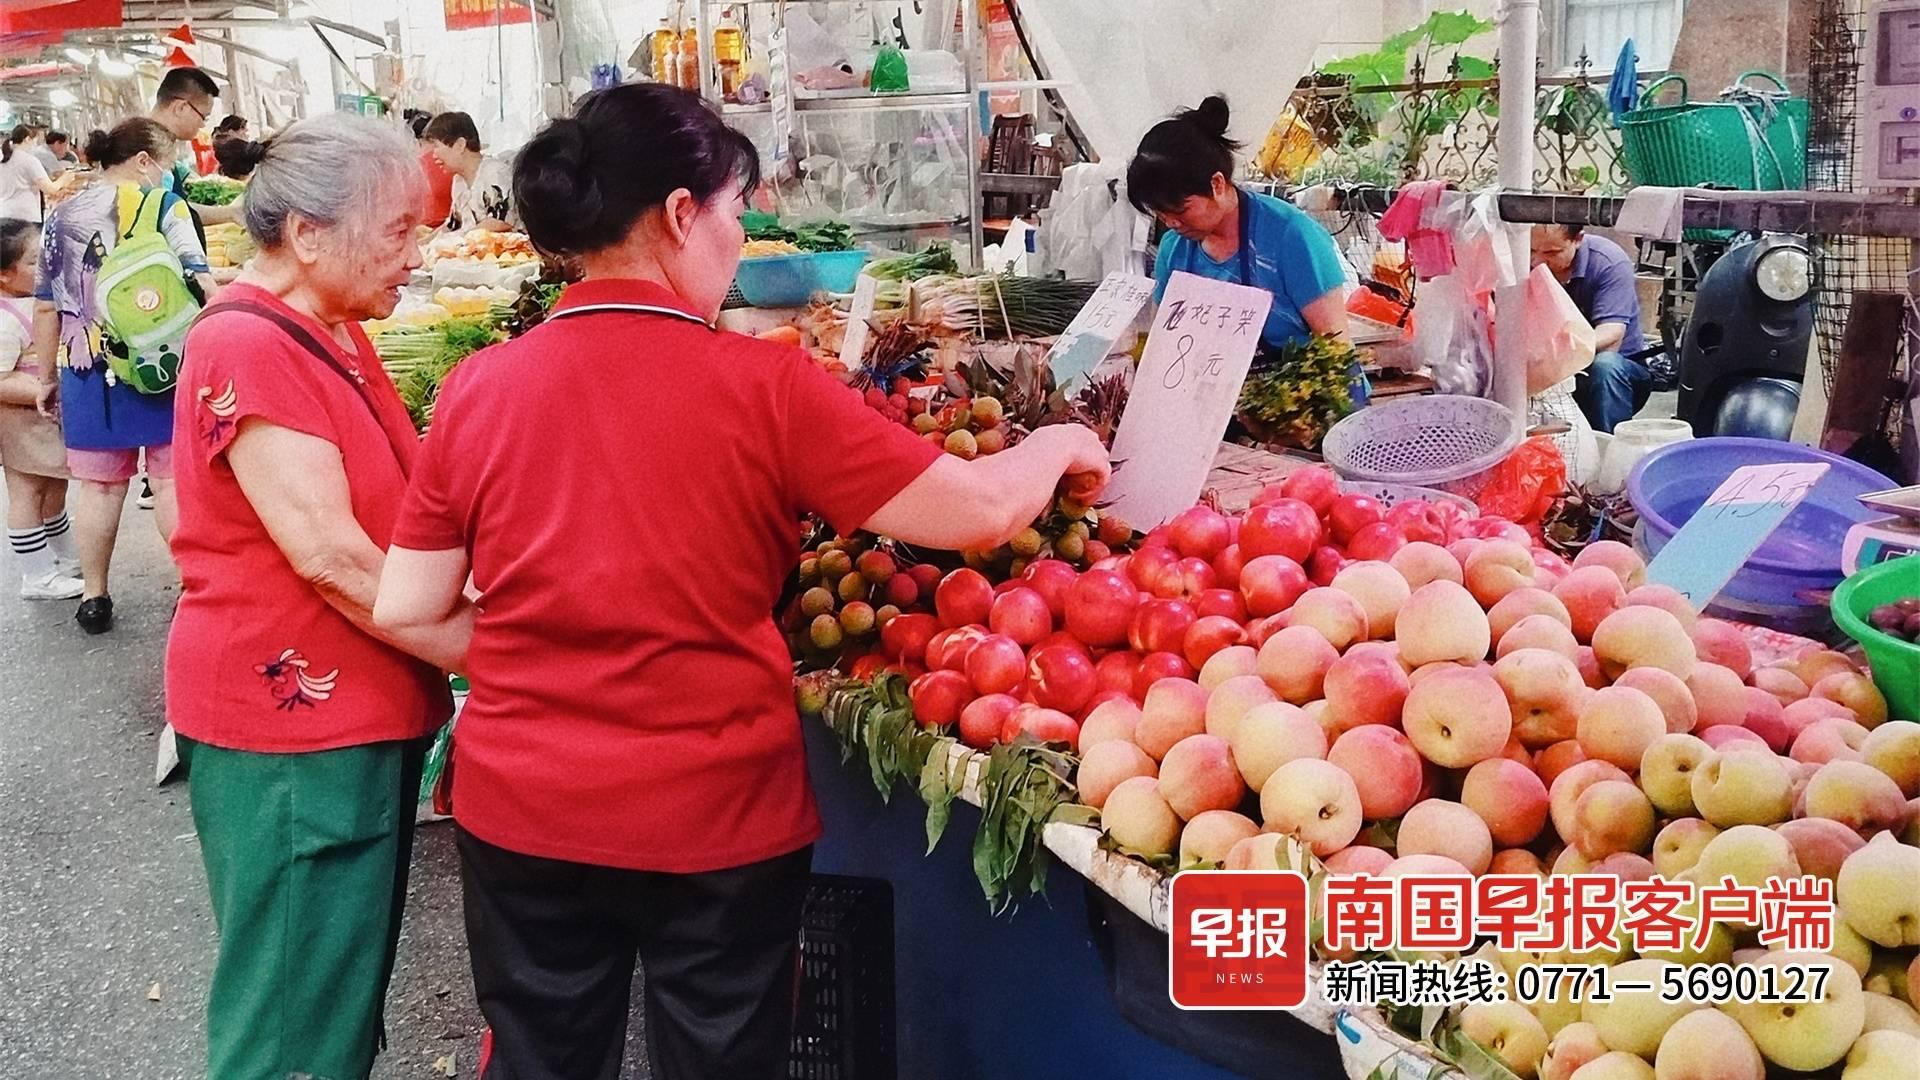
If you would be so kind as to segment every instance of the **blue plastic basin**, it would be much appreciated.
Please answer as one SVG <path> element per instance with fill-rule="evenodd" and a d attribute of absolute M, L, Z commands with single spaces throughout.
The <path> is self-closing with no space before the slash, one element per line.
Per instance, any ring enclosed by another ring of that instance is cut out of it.
<path fill-rule="evenodd" d="M 795 253 L 740 259 L 736 273 L 736 283 L 743 297 L 753 306 L 767 308 L 804 306 L 821 286 L 817 265 L 811 253 Z"/>
<path fill-rule="evenodd" d="M 820 288 L 837 293 L 847 293 L 853 291 L 861 269 L 868 260 L 870 254 L 864 250 L 851 250 L 814 253 L 812 257 L 817 271 Z"/>
<path fill-rule="evenodd" d="M 1821 596 L 1842 581 L 1841 554 L 1845 534 L 1855 523 L 1879 516 L 1856 501 L 1858 495 L 1897 486 L 1892 480 L 1867 467 L 1820 450 L 1781 441 L 1739 437 L 1712 437 L 1678 443 L 1659 449 L 1641 460 L 1631 472 L 1625 489 L 1642 522 L 1637 538 L 1649 558 L 1658 553 L 1737 467 L 1792 462 L 1824 462 L 1832 467 L 1740 569 L 1716 599 L 1716 606 L 1731 614 L 1783 616 L 1801 609 L 1819 609 L 1808 616 L 1824 622 L 1825 599 Z"/>

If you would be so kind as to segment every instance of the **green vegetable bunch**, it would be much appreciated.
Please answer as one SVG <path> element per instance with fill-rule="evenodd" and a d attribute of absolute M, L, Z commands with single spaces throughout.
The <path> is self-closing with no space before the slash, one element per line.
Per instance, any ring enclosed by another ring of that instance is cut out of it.
<path fill-rule="evenodd" d="M 202 205 L 226 205 L 238 200 L 245 193 L 244 185 L 222 178 L 205 177 L 187 180 L 183 186 L 184 194 L 190 203 Z"/>
<path fill-rule="evenodd" d="M 1260 440 L 1307 448 L 1316 447 L 1330 426 L 1353 409 L 1350 384 L 1352 368 L 1359 356 L 1353 344 L 1328 335 L 1316 335 L 1306 342 L 1293 342 L 1282 348 L 1275 360 L 1249 375 L 1243 386 L 1237 412 L 1242 424 Z"/>
<path fill-rule="evenodd" d="M 431 421 L 438 392 L 447 375 L 464 359 L 480 349 L 504 339 L 493 323 L 472 319 L 450 319 L 430 326 L 400 326 L 384 331 L 374 339 L 375 348 L 417 427 L 424 431 Z"/>
<path fill-rule="evenodd" d="M 909 281 L 938 274 L 951 275 L 960 272 L 950 242 L 940 241 L 931 244 L 920 253 L 871 262 L 864 268 L 863 273 L 880 281 Z"/>
<path fill-rule="evenodd" d="M 830 220 L 802 223 L 790 226 L 781 223 L 774 215 L 754 211 L 743 218 L 747 240 L 783 241 L 793 244 L 805 252 L 825 252 L 850 250 L 854 247 L 851 227 L 844 223 Z"/>

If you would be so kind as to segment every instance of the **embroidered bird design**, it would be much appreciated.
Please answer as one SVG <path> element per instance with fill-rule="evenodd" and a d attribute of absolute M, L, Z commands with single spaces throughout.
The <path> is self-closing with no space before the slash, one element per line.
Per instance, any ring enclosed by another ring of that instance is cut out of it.
<path fill-rule="evenodd" d="M 309 675 L 310 661 L 297 649 L 290 648 L 283 651 L 277 659 L 255 666 L 255 670 L 262 678 L 276 702 L 276 708 L 292 711 L 300 706 L 315 707 L 318 703 L 329 699 L 338 679 L 339 671 L 335 669 L 323 675 Z"/>

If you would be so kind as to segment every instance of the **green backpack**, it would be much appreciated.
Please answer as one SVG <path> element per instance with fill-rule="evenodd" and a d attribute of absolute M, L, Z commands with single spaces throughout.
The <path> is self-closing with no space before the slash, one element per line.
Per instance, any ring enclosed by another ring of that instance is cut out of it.
<path fill-rule="evenodd" d="M 158 395 L 172 390 L 177 383 L 184 338 L 202 307 L 188 286 L 185 269 L 166 238 L 160 220 L 169 196 L 163 189 L 144 192 L 132 185 L 123 185 L 118 192 L 117 223 L 122 231 L 118 244 L 103 257 L 95 279 L 99 321 L 104 331 L 119 346 L 106 348 L 109 369 L 116 379 L 143 394 Z"/>

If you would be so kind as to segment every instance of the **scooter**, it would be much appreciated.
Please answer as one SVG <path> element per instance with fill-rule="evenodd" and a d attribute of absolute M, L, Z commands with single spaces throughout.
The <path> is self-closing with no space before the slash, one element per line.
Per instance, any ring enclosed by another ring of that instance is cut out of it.
<path fill-rule="evenodd" d="M 1762 234 L 1755 240 L 1730 248 L 1701 275 L 1692 312 L 1681 336 L 1677 417 L 1690 422 L 1697 436 L 1732 435 L 1788 440 L 1799 405 L 1814 320 L 1814 259 L 1805 238 L 1788 234 Z"/>

